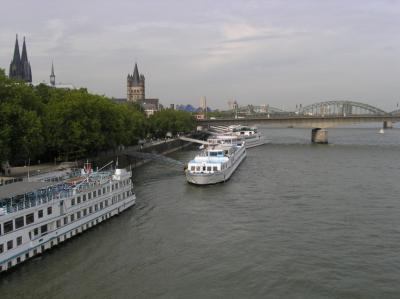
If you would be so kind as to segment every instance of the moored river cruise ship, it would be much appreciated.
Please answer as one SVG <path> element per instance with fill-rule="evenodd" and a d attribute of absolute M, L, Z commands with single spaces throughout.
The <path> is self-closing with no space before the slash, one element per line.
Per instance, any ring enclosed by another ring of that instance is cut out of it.
<path fill-rule="evenodd" d="M 198 185 L 204 185 L 220 183 L 228 180 L 246 156 L 245 142 L 237 139 L 236 137 L 230 136 L 225 136 L 215 139 L 208 139 L 206 144 L 204 144 L 204 149 L 192 160 L 188 164 L 188 166 L 185 172 L 187 180 L 190 183 Z"/>
<path fill-rule="evenodd" d="M 120 213 L 135 204 L 136 197 L 132 187 L 131 172 L 124 169 L 116 169 L 108 171 L 92 171 L 90 164 L 85 164 L 85 168 L 81 170 L 68 172 L 67 176 L 57 182 L 49 177 L 45 180 L 17 182 L 0 187 L 0 272 L 7 270 L 20 263 L 43 252 L 64 241 L 90 228 L 111 217 Z"/>

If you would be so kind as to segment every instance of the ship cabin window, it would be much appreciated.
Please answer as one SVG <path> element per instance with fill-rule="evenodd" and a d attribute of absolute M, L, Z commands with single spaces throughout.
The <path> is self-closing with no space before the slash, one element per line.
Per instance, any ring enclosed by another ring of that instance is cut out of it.
<path fill-rule="evenodd" d="M 11 250 L 13 247 L 13 240 L 9 240 L 7 243 L 7 250 Z"/>
<path fill-rule="evenodd" d="M 61 220 L 57 220 L 56 222 L 56 226 L 57 228 L 61 227 Z"/>
<path fill-rule="evenodd" d="M 86 200 L 86 194 L 85 194 L 82 196 L 83 198 L 84 203 Z"/>
<path fill-rule="evenodd" d="M 72 198 L 71 201 L 71 206 L 74 206 L 75 204 L 75 198 Z"/>
<path fill-rule="evenodd" d="M 18 229 L 24 226 L 24 217 L 22 216 L 23 217 L 19 217 L 15 219 L 15 228 Z"/>
<path fill-rule="evenodd" d="M 64 217 L 64 222 L 63 220 L 64 224 L 65 226 L 68 222 L 68 217 Z"/>
<path fill-rule="evenodd" d="M 3 253 L 4 249 L 4 245 L 2 244 L 0 244 L 0 254 Z"/>
<path fill-rule="evenodd" d="M 52 207 L 48 207 L 47 209 L 47 213 L 48 215 L 52 214 Z"/>
<path fill-rule="evenodd" d="M 80 219 L 81 217 L 81 211 L 78 211 L 77 214 L 77 219 Z"/>
<path fill-rule="evenodd" d="M 191 166 L 191 171 L 195 171 L 195 166 Z"/>
<path fill-rule="evenodd" d="M 22 244 L 22 236 L 18 236 L 20 237 L 17 237 L 16 241 L 17 245 L 18 246 Z"/>
<path fill-rule="evenodd" d="M 81 202 L 81 198 L 79 195 L 77 198 L 77 204 L 80 204 Z"/>
<path fill-rule="evenodd" d="M 218 152 L 214 151 L 212 151 L 208 154 L 212 157 L 217 157 L 218 156 Z"/>
<path fill-rule="evenodd" d="M 13 221 L 11 220 L 12 221 L 5 222 L 3 226 L 3 228 L 4 234 L 8 233 L 12 231 L 13 231 L 14 227 L 13 229 Z"/>
<path fill-rule="evenodd" d="M 72 223 L 75 219 L 75 216 L 76 215 L 72 214 L 70 216 L 70 220 Z"/>
<path fill-rule="evenodd" d="M 46 233 L 47 233 L 48 229 L 47 225 L 42 225 L 41 228 L 41 233 L 42 235 Z"/>
<path fill-rule="evenodd" d="M 91 193 L 88 193 L 88 200 L 92 199 L 91 198 Z"/>
<path fill-rule="evenodd" d="M 43 210 L 39 210 L 38 213 L 38 218 L 42 218 L 43 216 Z"/>
<path fill-rule="evenodd" d="M 95 191 L 93 191 L 93 198 L 96 198 L 97 194 L 97 192 Z"/>
<path fill-rule="evenodd" d="M 213 166 L 213 171 L 218 171 L 218 167 L 217 166 Z"/>
<path fill-rule="evenodd" d="M 211 171 L 211 166 L 207 166 L 207 171 Z"/>
<path fill-rule="evenodd" d="M 26 216 L 26 220 L 25 218 L 26 225 L 30 224 L 34 222 L 34 214 L 32 213 L 27 215 Z"/>

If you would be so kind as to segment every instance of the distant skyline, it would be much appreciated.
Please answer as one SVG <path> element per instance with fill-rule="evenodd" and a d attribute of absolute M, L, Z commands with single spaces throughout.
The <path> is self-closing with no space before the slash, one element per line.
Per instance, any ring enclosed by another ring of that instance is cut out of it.
<path fill-rule="evenodd" d="M 126 76 L 133 71 L 135 60 L 140 70 L 146 77 L 146 98 L 159 98 L 165 106 L 171 103 L 200 105 L 200 96 L 206 96 L 209 107 L 226 109 L 228 101 L 234 99 L 241 105 L 252 104 L 266 104 L 286 110 L 294 110 L 297 104 L 305 105 L 327 100 L 349 100 L 367 103 L 389 111 L 394 110 L 400 99 L 400 1 L 384 0 L 320 1 L 316 0 L 216 1 L 134 1 L 128 0 L 98 1 L 93 0 L 60 2 L 47 0 L 29 1 L 4 1 L 0 4 L 4 13 L 0 21 L 0 67 L 8 72 L 14 49 L 15 33 L 21 40 L 25 35 L 34 83 L 48 82 L 53 61 L 57 81 L 87 88 L 91 92 L 117 98 L 126 97 Z"/>

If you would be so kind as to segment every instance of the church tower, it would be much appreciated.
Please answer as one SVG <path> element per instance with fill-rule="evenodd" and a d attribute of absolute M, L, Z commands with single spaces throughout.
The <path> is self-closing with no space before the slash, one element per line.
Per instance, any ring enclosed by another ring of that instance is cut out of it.
<path fill-rule="evenodd" d="M 26 47 L 25 38 L 24 36 L 23 42 L 22 53 L 20 57 L 18 40 L 18 36 L 17 34 L 15 44 L 13 60 L 11 62 L 9 72 L 9 77 L 14 79 L 21 80 L 31 83 L 32 82 L 32 78 L 31 67 L 28 59 Z"/>
<path fill-rule="evenodd" d="M 21 67 L 21 61 L 19 49 L 18 38 L 18 34 L 16 37 L 14 52 L 14 55 L 10 65 L 9 72 L 9 77 L 15 79 L 21 80 L 22 79 L 22 75 L 20 65 Z"/>
<path fill-rule="evenodd" d="M 54 66 L 52 61 L 51 73 L 50 78 L 50 85 L 54 87 L 55 85 L 55 81 Z"/>
<path fill-rule="evenodd" d="M 127 101 L 130 102 L 143 102 L 145 99 L 145 78 L 143 74 L 139 74 L 137 63 L 135 63 L 134 71 L 132 75 L 128 73 L 127 80 Z"/>

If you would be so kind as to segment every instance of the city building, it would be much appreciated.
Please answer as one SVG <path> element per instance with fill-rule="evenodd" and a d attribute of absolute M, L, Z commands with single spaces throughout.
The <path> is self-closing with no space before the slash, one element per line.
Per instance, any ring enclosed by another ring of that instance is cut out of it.
<path fill-rule="evenodd" d="M 127 80 L 127 101 L 130 102 L 140 102 L 145 100 L 145 78 L 143 74 L 139 74 L 137 63 L 135 63 L 134 71 L 132 75 L 128 73 Z"/>
<path fill-rule="evenodd" d="M 147 116 L 153 115 L 156 112 L 162 109 L 162 105 L 159 103 L 159 99 L 155 98 L 151 98 L 153 99 L 146 99 L 140 103 L 144 110 Z"/>
<path fill-rule="evenodd" d="M 13 60 L 12 58 L 11 64 L 10 62 L 9 77 L 15 79 L 24 81 L 28 83 L 32 83 L 32 75 L 30 63 L 28 59 L 26 46 L 25 37 L 23 39 L 22 54 L 20 55 L 18 40 L 18 34 L 16 37 Z"/>

